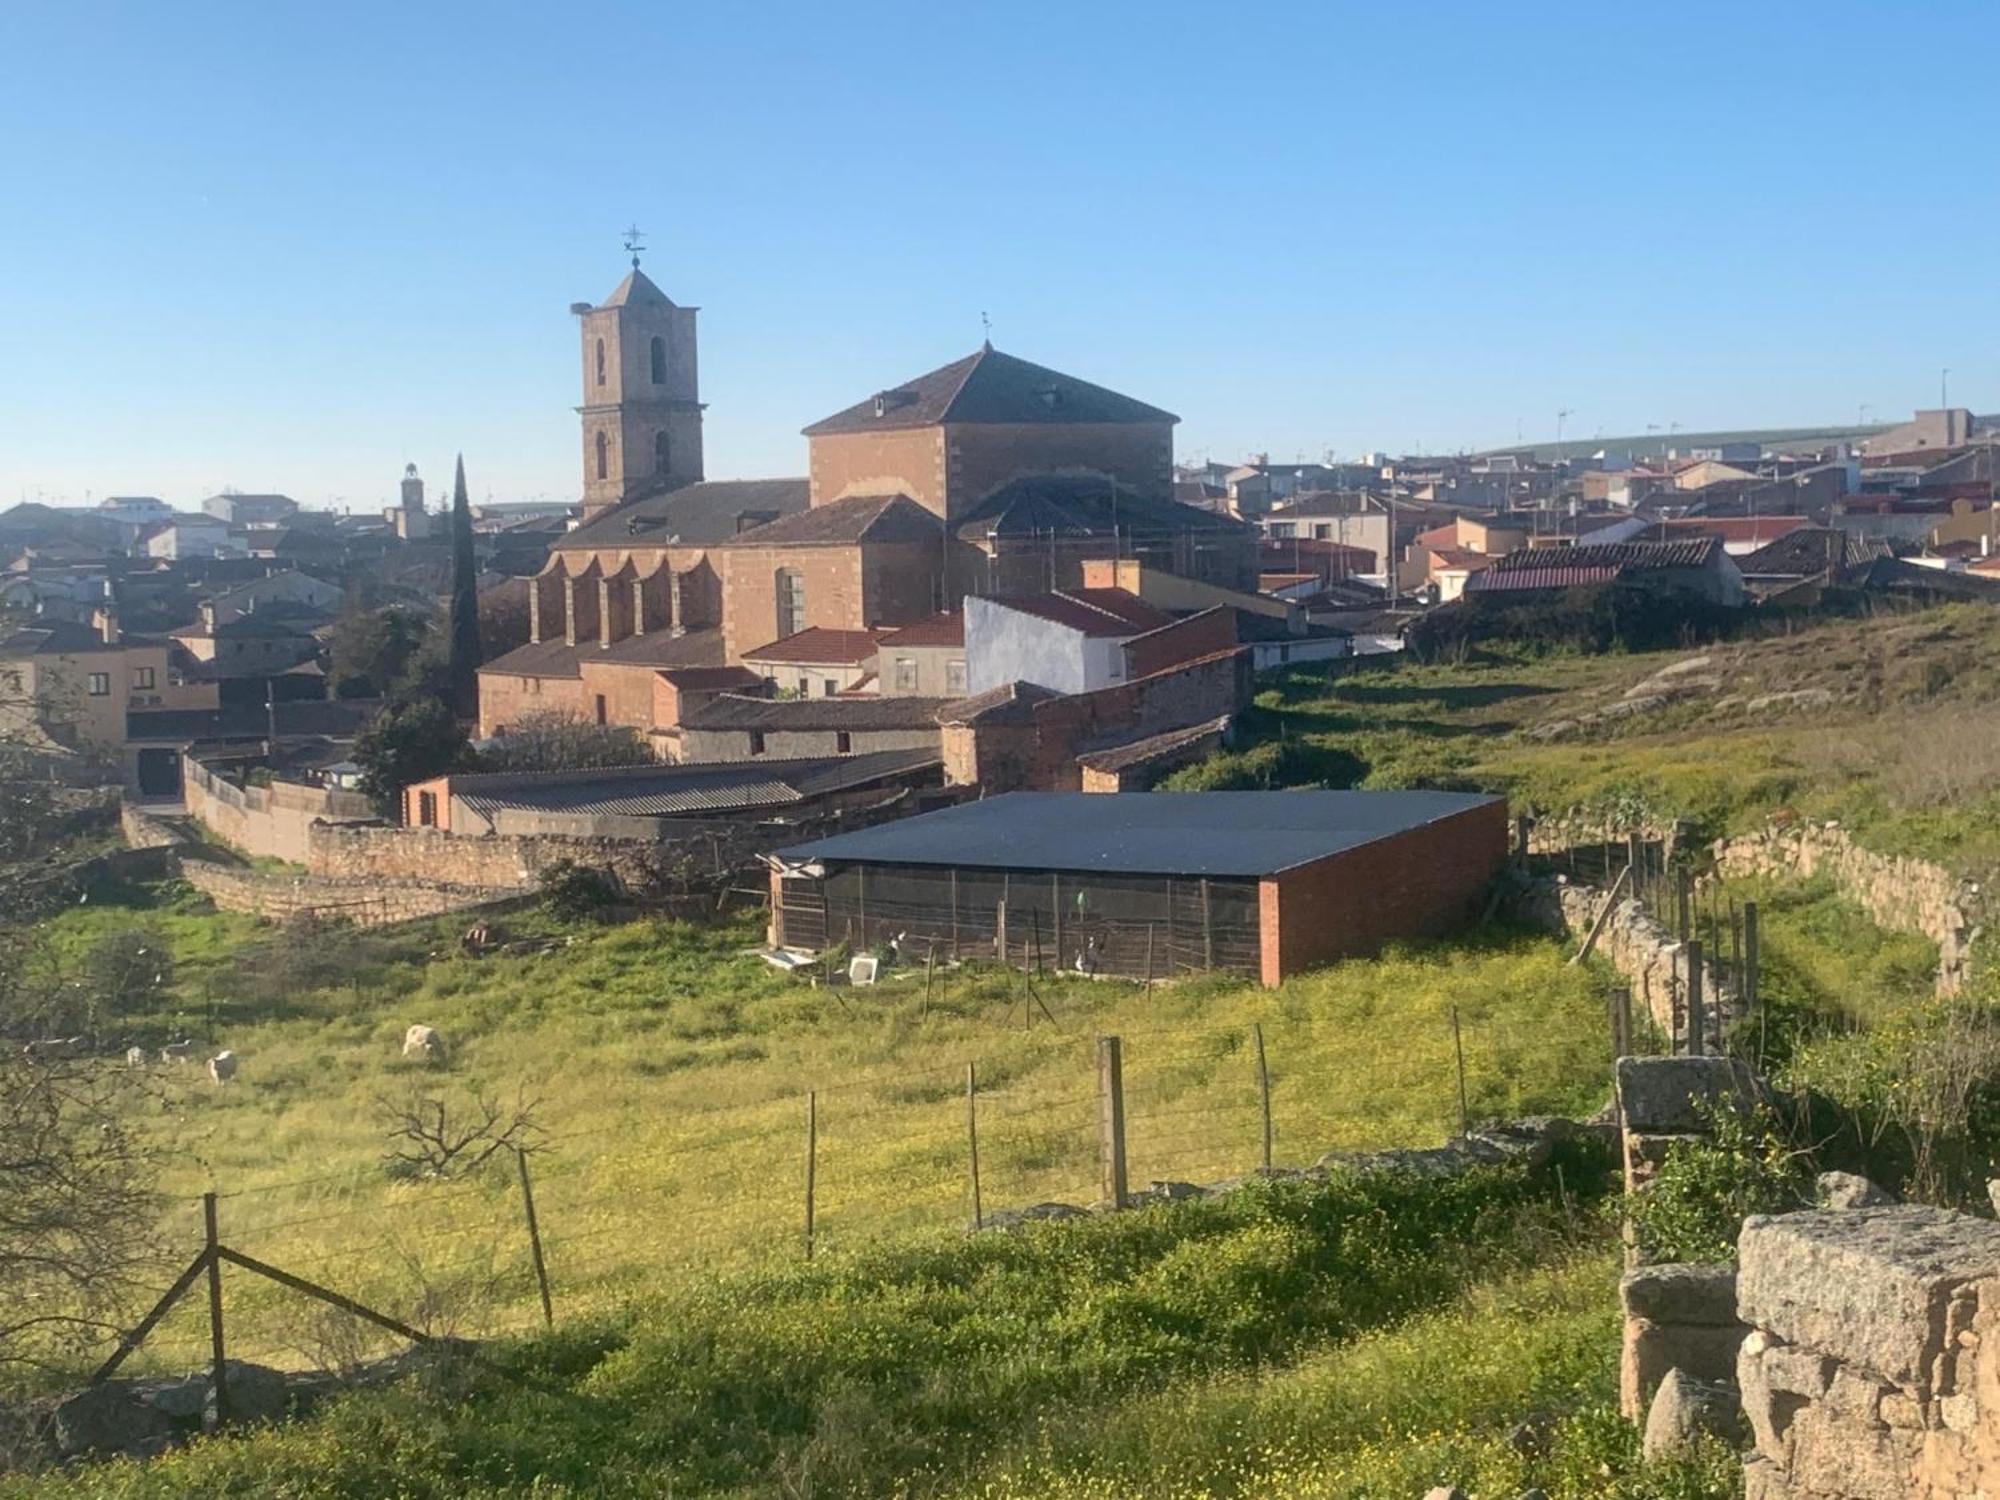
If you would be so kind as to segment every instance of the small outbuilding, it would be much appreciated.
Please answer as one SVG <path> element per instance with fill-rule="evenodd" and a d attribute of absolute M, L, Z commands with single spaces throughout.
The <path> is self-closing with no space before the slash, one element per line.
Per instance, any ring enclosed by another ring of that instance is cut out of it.
<path fill-rule="evenodd" d="M 1255 791 L 1191 793 L 1013 793 L 783 849 L 771 857 L 771 940 L 776 945 L 816 951 L 845 942 L 861 948 L 896 939 L 907 949 L 1147 978 L 1218 968 L 1255 974 L 1267 985 L 1332 959 L 1372 953 L 1391 940 L 1440 935 L 1471 919 L 1508 852 L 1508 805 L 1498 796 L 1428 791 Z"/>

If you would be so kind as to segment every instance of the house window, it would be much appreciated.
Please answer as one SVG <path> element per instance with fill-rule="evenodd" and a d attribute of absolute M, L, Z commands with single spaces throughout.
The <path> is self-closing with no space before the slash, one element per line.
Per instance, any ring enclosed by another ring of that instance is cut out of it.
<path fill-rule="evenodd" d="M 149 690 L 155 687 L 155 669 L 151 667 L 140 667 L 133 670 L 133 688 L 141 690 Z"/>
<path fill-rule="evenodd" d="M 804 578 L 797 569 L 779 569 L 776 575 L 776 596 L 777 632 L 780 639 L 796 634 L 805 629 L 806 607 Z"/>
<path fill-rule="evenodd" d="M 597 480 L 605 480 L 608 476 L 608 436 L 600 431 L 595 437 L 595 454 L 596 476 Z"/>
<path fill-rule="evenodd" d="M 669 471 L 670 441 L 668 433 L 663 430 L 654 435 L 653 443 L 654 471 L 656 476 L 665 476 Z"/>
<path fill-rule="evenodd" d="M 606 384 L 606 354 L 604 341 L 600 338 L 596 341 L 595 350 L 595 362 L 596 384 L 602 386 Z"/>
<path fill-rule="evenodd" d="M 763 731 L 752 731 L 748 732 L 749 748 L 749 754 L 754 757 L 761 756 L 765 753 L 765 736 Z"/>
<path fill-rule="evenodd" d="M 951 694 L 962 695 L 966 690 L 966 663 L 962 660 L 952 660 L 947 662 L 946 673 L 947 692 Z"/>
<path fill-rule="evenodd" d="M 597 694 L 594 698 L 594 704 L 595 722 L 602 727 L 608 723 L 607 701 L 605 695 Z"/>
<path fill-rule="evenodd" d="M 90 673 L 88 677 L 88 695 L 94 697 L 100 697 L 109 696 L 111 679 L 109 673 Z"/>
<path fill-rule="evenodd" d="M 821 678 L 820 683 L 822 696 L 832 696 L 836 691 L 836 684 L 833 678 Z"/>
<path fill-rule="evenodd" d="M 420 826 L 429 827 L 437 827 L 437 795 L 430 791 L 420 791 L 418 795 L 418 821 Z"/>
<path fill-rule="evenodd" d="M 663 337 L 655 336 L 650 341 L 650 366 L 651 380 L 654 385 L 662 385 L 666 383 L 666 349 Z"/>
<path fill-rule="evenodd" d="M 918 680 L 917 661 L 913 658 L 896 658 L 895 663 L 895 685 L 897 691 L 912 693 L 916 691 Z"/>
<path fill-rule="evenodd" d="M 836 752 L 843 755 L 851 753 L 852 747 L 851 732 L 842 730 L 836 732 Z"/>

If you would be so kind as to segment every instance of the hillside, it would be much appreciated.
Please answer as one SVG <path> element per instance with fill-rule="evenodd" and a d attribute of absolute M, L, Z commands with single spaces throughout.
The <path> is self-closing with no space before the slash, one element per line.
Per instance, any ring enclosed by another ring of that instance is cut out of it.
<path fill-rule="evenodd" d="M 2000 749 L 2000 612 L 1964 605 L 1801 626 L 1789 633 L 1674 652 L 1536 657 L 1496 653 L 1448 666 L 1363 658 L 1334 671 L 1301 669 L 1272 678 L 1235 749 L 1177 775 L 1168 785 L 1183 788 L 1309 784 L 1452 787 L 1501 791 L 1544 812 L 1583 806 L 1686 818 L 1705 836 L 1752 827 L 1778 811 L 1841 820 L 1871 848 L 1937 859 L 1976 877 L 2000 863 Z"/>

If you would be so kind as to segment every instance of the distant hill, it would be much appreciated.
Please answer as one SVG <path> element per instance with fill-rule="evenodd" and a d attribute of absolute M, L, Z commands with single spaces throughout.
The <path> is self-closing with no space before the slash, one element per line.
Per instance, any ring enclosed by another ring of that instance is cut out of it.
<path fill-rule="evenodd" d="M 1883 424 L 1718 431 L 1680 431 L 1669 434 L 1655 432 L 1642 435 L 1617 435 L 1544 443 L 1506 445 L 1485 450 L 1480 453 L 1524 453 L 1541 460 L 1590 456 L 1599 451 L 1629 452 L 1636 457 L 1663 456 L 1668 449 L 1720 446 L 1727 443 L 1756 442 L 1764 446 L 1818 445 L 1844 440 L 1860 442 L 1897 424 Z"/>

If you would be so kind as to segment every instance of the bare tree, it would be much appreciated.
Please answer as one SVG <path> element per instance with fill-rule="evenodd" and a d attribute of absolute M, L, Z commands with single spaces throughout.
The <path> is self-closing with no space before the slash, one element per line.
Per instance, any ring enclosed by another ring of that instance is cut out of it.
<path fill-rule="evenodd" d="M 535 771 L 589 769 L 651 764 L 658 760 L 641 735 L 629 726 L 595 724 L 567 711 L 555 710 L 527 714 L 508 726 L 495 744 L 479 753 L 480 769 L 492 771 Z"/>
<path fill-rule="evenodd" d="M 512 1107 L 503 1107 L 496 1097 L 483 1095 L 452 1098 L 418 1085 L 402 1097 L 380 1099 L 379 1107 L 390 1146 L 384 1162 L 397 1175 L 432 1178 L 445 1178 L 471 1174 L 502 1150 L 526 1154 L 542 1148 L 544 1132 L 533 1116 L 541 1101 L 518 1090 Z"/>
<path fill-rule="evenodd" d="M 158 1230 L 160 1201 L 152 1184 L 157 1166 L 155 1151 L 130 1128 L 130 1092 L 144 1085 L 95 1059 L 30 1057 L 9 1046 L 0 1052 L 0 1364 L 51 1364 L 101 1340 L 128 1316 L 139 1293 L 157 1292 L 164 1261 Z"/>

